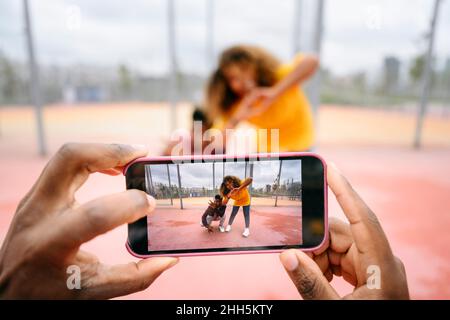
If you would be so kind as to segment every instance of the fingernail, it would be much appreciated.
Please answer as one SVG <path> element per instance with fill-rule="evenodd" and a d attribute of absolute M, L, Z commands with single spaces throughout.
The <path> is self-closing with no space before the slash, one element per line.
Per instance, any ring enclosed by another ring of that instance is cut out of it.
<path fill-rule="evenodd" d="M 298 260 L 296 255 L 294 251 L 293 250 L 289 250 L 282 253 L 281 252 L 280 259 L 281 261 L 286 270 L 287 270 L 291 272 L 298 268 Z"/>
<path fill-rule="evenodd" d="M 146 193 L 147 199 L 149 206 L 148 212 L 152 212 L 155 208 L 156 207 L 156 203 L 155 199 L 151 196 L 147 194 Z"/>
<path fill-rule="evenodd" d="M 179 261 L 179 259 L 177 258 L 173 258 L 171 262 L 168 264 L 167 268 L 170 268 L 177 264 Z"/>
<path fill-rule="evenodd" d="M 341 174 L 340 170 L 339 169 L 334 162 L 328 162 L 328 166 L 333 168 L 333 170 L 339 174 Z"/>

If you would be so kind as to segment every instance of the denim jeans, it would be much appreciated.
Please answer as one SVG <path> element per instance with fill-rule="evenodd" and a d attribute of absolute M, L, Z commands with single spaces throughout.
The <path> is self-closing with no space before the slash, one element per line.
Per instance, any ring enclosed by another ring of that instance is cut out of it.
<path fill-rule="evenodd" d="M 245 222 L 245 227 L 248 228 L 249 228 L 250 222 L 250 205 L 246 205 L 248 206 L 242 206 L 243 210 Z M 232 210 L 228 224 L 231 225 L 232 225 L 233 222 L 235 217 L 237 214 L 240 207 L 241 206 L 233 206 Z"/>

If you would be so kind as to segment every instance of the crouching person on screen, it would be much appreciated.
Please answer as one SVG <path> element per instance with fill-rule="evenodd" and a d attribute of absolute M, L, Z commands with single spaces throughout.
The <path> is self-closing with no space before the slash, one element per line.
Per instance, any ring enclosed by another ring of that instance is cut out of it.
<path fill-rule="evenodd" d="M 226 218 L 225 212 L 227 206 L 222 204 L 222 197 L 218 193 L 215 197 L 214 202 L 209 200 L 209 205 L 202 216 L 201 223 L 202 226 L 208 229 L 208 232 L 213 232 L 212 223 L 214 221 L 219 221 L 219 232 L 224 232 L 225 231 L 223 226 Z"/>

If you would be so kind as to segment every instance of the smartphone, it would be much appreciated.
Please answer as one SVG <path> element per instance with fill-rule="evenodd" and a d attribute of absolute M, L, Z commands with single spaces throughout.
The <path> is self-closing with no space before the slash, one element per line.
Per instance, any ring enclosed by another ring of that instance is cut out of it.
<path fill-rule="evenodd" d="M 127 189 L 139 189 L 156 198 L 156 209 L 146 216 L 128 225 L 128 236 L 126 247 L 132 255 L 142 258 L 154 256 L 185 256 L 246 253 L 265 253 L 278 252 L 290 248 L 296 248 L 309 251 L 319 248 L 325 241 L 328 236 L 326 163 L 319 155 L 312 153 L 279 153 L 275 154 L 256 154 L 241 156 L 222 155 L 138 158 L 124 168 Z"/>

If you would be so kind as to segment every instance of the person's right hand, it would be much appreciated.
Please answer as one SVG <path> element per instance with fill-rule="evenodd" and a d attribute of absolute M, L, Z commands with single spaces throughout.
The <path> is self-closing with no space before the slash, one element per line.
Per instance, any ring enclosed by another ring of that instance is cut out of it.
<path fill-rule="evenodd" d="M 123 224 L 130 223 L 148 214 L 156 207 L 154 198 L 139 190 L 129 190 L 100 197 L 82 204 L 76 202 L 75 193 L 86 181 L 90 174 L 97 172 L 112 175 L 118 175 L 127 163 L 139 157 L 145 156 L 147 152 L 146 148 L 114 144 L 65 144 L 49 162 L 35 184 L 20 202 L 0 252 L 0 299 L 103 299 L 125 295 L 145 289 L 163 272 L 177 263 L 178 259 L 165 257 L 154 258 L 118 265 L 107 265 L 100 262 L 96 256 L 80 249 L 82 244 Z M 78 269 L 79 283 L 69 281 L 71 275 L 77 276 Z M 114 250 L 124 250 L 122 246 Z"/>
<path fill-rule="evenodd" d="M 405 270 L 402 262 L 393 255 L 387 238 L 376 216 L 359 196 L 349 183 L 338 171 L 334 166 L 330 164 L 327 176 L 330 187 L 350 223 L 349 224 L 337 219 L 329 219 L 329 237 L 326 243 L 319 249 L 311 253 L 307 253 L 293 249 L 285 251 L 280 255 L 280 259 L 287 272 L 304 299 L 337 299 L 341 298 L 329 283 L 334 275 L 341 276 L 349 283 L 354 286 L 354 291 L 342 298 L 351 299 L 409 299 L 409 294 Z M 366 283 L 375 275 L 374 270 L 379 270 L 380 281 L 380 287 L 376 288 Z"/>

